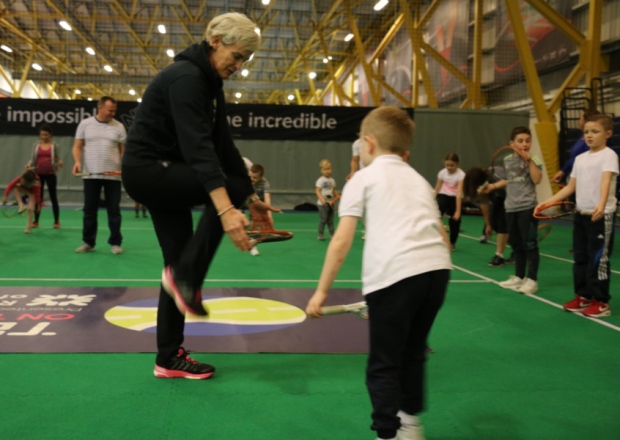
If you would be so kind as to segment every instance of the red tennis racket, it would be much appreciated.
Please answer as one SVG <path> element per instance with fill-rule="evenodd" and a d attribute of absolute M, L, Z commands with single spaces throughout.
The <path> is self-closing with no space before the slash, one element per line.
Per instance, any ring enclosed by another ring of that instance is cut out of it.
<path fill-rule="evenodd" d="M 533 217 L 539 219 L 554 219 L 573 214 L 575 211 L 575 203 L 568 201 L 561 201 L 542 205 L 537 210 L 536 208 L 533 214 Z M 585 211 L 581 213 L 586 214 Z"/>
<path fill-rule="evenodd" d="M 293 238 L 293 233 L 291 232 L 279 230 L 248 230 L 247 233 L 248 237 L 255 247 L 256 244 L 262 243 L 277 242 L 289 240 Z"/>
<path fill-rule="evenodd" d="M 551 224 L 549 223 L 542 223 L 538 225 L 537 230 L 537 241 L 540 242 L 546 238 L 549 234 L 551 231 Z"/>
<path fill-rule="evenodd" d="M 494 152 L 491 163 L 491 169 L 492 173 L 496 178 L 503 179 L 507 179 L 507 168 L 512 172 L 516 172 L 517 177 L 525 173 L 528 165 L 527 161 L 522 155 L 521 151 L 511 146 L 503 146 Z"/>
<path fill-rule="evenodd" d="M 368 308 L 366 302 L 362 301 L 357 303 L 341 305 L 325 306 L 321 308 L 321 314 L 324 316 L 335 315 L 340 314 L 351 313 L 355 314 L 363 319 L 369 319 Z"/>
<path fill-rule="evenodd" d="M 77 173 L 74 175 L 80 177 L 87 176 L 119 176 L 122 174 L 121 171 L 106 171 L 108 172 L 103 172 L 95 173 L 85 172 Z"/>

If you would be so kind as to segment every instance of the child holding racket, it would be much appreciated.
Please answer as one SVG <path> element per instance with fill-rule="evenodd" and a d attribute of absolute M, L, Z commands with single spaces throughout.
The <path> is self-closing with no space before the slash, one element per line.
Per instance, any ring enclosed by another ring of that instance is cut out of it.
<path fill-rule="evenodd" d="M 502 188 L 506 188 L 506 198 L 504 203 L 510 244 L 515 260 L 515 274 L 505 281 L 498 283 L 501 287 L 514 290 L 526 294 L 533 294 L 538 291 L 537 276 L 540 258 L 537 237 L 537 230 L 538 222 L 533 216 L 533 211 L 537 204 L 536 193 L 536 186 L 542 181 L 542 163 L 540 159 L 530 153 L 531 143 L 531 131 L 526 127 L 521 126 L 513 128 L 510 137 L 510 147 L 515 149 L 514 154 L 504 159 L 503 164 L 506 178 L 488 186 L 486 190 L 491 191 Z"/>
<path fill-rule="evenodd" d="M 614 151 L 606 146 L 606 140 L 613 134 L 613 122 L 609 116 L 602 114 L 589 116 L 584 126 L 584 139 L 590 150 L 576 157 L 567 185 L 553 196 L 537 206 L 536 211 L 542 210 L 547 204 L 561 201 L 574 193 L 576 194 L 576 212 L 573 218 L 573 277 L 575 298 L 563 305 L 565 311 L 580 312 L 586 316 L 598 318 L 612 315 L 609 305 L 610 296 L 610 259 L 614 236 L 614 224 L 617 201 L 615 195 L 616 180 L 619 172 L 618 157 Z"/>
<path fill-rule="evenodd" d="M 456 250 L 455 246 L 459 233 L 461 221 L 461 212 L 463 192 L 463 186 L 465 174 L 459 167 L 459 159 L 458 155 L 454 153 L 450 153 L 444 159 L 444 168 L 438 173 L 435 191 L 441 215 L 449 215 L 449 220 L 450 238 L 451 250 Z"/>
<path fill-rule="evenodd" d="M 320 162 L 321 176 L 316 182 L 315 187 L 315 191 L 318 198 L 317 202 L 319 211 L 318 240 L 325 241 L 324 232 L 325 226 L 327 225 L 330 236 L 334 237 L 334 202 L 339 198 L 339 194 L 336 188 L 336 181 L 331 177 L 332 171 L 332 166 L 329 160 L 325 159 Z"/>
<path fill-rule="evenodd" d="M 270 186 L 269 182 L 264 176 L 264 167 L 259 164 L 252 164 L 249 169 L 249 175 L 255 192 L 259 199 L 269 205 L 271 205 Z M 255 256 L 260 255 L 256 245 L 250 249 L 250 255 Z M 269 221 L 271 225 L 270 229 L 273 229 L 273 219 L 271 211 L 268 212 Z M 252 222 L 251 229 L 255 230 L 254 222 Z"/>
<path fill-rule="evenodd" d="M 358 221 L 364 217 L 366 228 L 362 273 L 362 292 L 368 306 L 370 329 L 369 354 L 366 375 L 366 383 L 373 407 L 371 428 L 382 439 L 407 439 L 424 439 L 418 415 L 424 409 L 424 368 L 428 334 L 444 299 L 452 266 L 448 238 L 442 225 L 434 191 L 425 179 L 402 159 L 412 142 L 414 123 L 406 112 L 395 107 L 381 107 L 370 111 L 361 124 L 361 159 L 365 167 L 355 173 L 345 185 L 339 210 L 340 220 L 336 232 L 329 245 L 317 289 L 309 301 L 305 311 L 312 317 L 321 317 L 321 308 L 353 242 Z"/>
<path fill-rule="evenodd" d="M 28 170 L 9 183 L 5 190 L 2 205 L 7 205 L 9 193 L 13 192 L 19 207 L 17 212 L 21 213 L 27 209 L 28 210 L 27 223 L 24 233 L 30 235 L 35 211 L 40 210 L 41 202 L 41 185 L 37 175 L 33 170 Z M 22 199 L 22 195 L 28 195 L 28 205 L 24 205 Z"/>
<path fill-rule="evenodd" d="M 34 150 L 30 161 L 26 165 L 26 169 L 34 169 L 40 180 L 41 184 L 41 200 L 43 200 L 43 193 L 46 182 L 47 184 L 54 217 L 53 228 L 60 228 L 59 217 L 60 210 L 57 195 L 57 179 L 56 172 L 65 165 L 59 157 L 59 148 L 57 144 L 51 140 L 52 130 L 50 124 L 43 124 L 39 129 L 39 135 L 40 139 L 34 145 Z M 41 209 L 35 211 L 34 221 L 32 225 L 33 228 L 38 227 Z"/>

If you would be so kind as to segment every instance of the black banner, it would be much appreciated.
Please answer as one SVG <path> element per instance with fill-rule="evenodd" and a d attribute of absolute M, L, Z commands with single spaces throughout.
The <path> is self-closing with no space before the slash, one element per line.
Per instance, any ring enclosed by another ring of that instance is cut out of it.
<path fill-rule="evenodd" d="M 372 108 L 368 107 L 289 106 L 245 104 L 231 104 L 226 107 L 232 134 L 235 139 L 274 140 L 343 141 L 352 141 L 356 136 L 362 120 Z M 76 100 L 22 99 L 0 99 L 0 134 L 36 135 L 39 125 L 46 123 L 51 125 L 54 135 L 73 136 L 80 121 L 97 113 L 97 101 Z M 139 104 L 135 102 L 118 101 L 116 119 L 122 122 L 128 131 L 132 123 Z M 413 116 L 413 110 L 408 108 Z"/>

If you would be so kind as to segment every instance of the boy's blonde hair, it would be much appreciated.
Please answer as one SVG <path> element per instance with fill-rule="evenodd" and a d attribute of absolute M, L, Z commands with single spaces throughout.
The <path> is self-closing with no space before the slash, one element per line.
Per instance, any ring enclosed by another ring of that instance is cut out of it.
<path fill-rule="evenodd" d="M 614 127 L 613 121 L 609 115 L 603 114 L 594 114 L 596 115 L 591 115 L 585 118 L 585 122 L 592 122 L 599 123 L 603 127 L 605 131 L 613 131 L 613 125 Z"/>
<path fill-rule="evenodd" d="M 363 120 L 361 126 L 361 137 L 368 135 L 372 135 L 376 140 L 379 148 L 383 149 L 402 156 L 408 151 L 413 138 L 415 128 L 415 124 L 406 111 L 396 107 L 387 106 L 374 109 Z"/>
<path fill-rule="evenodd" d="M 331 167 L 331 162 L 329 160 L 325 159 L 324 159 L 319 162 L 320 169 L 322 169 L 329 166 Z"/>
<path fill-rule="evenodd" d="M 255 32 L 256 24 L 249 19 L 246 15 L 239 13 L 226 13 L 217 16 L 212 19 L 207 26 L 205 39 L 210 45 L 213 37 L 220 35 L 224 45 L 237 44 L 243 49 L 253 53 L 257 50 L 260 42 L 260 36 Z"/>

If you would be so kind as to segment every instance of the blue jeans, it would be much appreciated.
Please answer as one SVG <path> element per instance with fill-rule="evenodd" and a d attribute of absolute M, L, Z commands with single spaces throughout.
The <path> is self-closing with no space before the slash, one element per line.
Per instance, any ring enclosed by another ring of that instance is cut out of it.
<path fill-rule="evenodd" d="M 121 182 L 116 180 L 96 179 L 83 179 L 84 193 L 83 242 L 93 247 L 96 245 L 96 240 L 98 225 L 98 214 L 101 191 L 103 188 L 107 211 L 110 234 L 108 241 L 109 245 L 116 245 L 120 246 L 122 242 L 120 202 L 121 198 Z"/>

